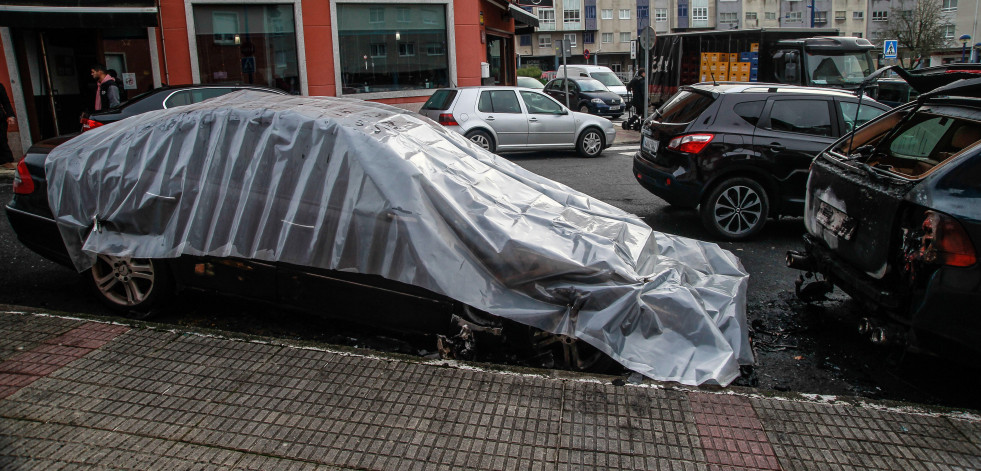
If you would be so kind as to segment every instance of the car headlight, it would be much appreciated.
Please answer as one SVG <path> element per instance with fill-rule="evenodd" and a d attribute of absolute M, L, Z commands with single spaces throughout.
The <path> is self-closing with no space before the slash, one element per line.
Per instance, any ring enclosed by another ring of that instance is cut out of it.
<path fill-rule="evenodd" d="M 593 103 L 595 103 L 599 104 L 603 103 L 603 100 L 598 98 L 594 98 L 590 101 Z"/>

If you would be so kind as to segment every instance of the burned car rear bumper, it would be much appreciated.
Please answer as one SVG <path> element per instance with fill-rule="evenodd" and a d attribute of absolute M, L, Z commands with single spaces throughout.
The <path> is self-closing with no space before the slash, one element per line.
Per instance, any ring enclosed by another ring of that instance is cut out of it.
<path fill-rule="evenodd" d="M 852 297 L 871 305 L 887 309 L 898 309 L 903 303 L 903 294 L 890 289 L 881 287 L 873 278 L 853 268 L 849 264 L 838 257 L 820 240 L 807 233 L 803 236 L 804 252 L 788 251 L 788 267 L 820 273 Z"/>
<path fill-rule="evenodd" d="M 930 352 L 948 355 L 976 355 L 981 353 L 981 345 L 977 341 L 981 336 L 981 317 L 976 310 L 981 301 L 981 268 L 976 264 L 970 267 L 958 267 L 942 266 L 929 273 L 924 288 L 915 290 L 905 286 L 884 286 L 883 282 L 858 271 L 833 253 L 824 242 L 810 235 L 805 235 L 803 252 L 788 251 L 788 267 L 820 273 L 835 285 L 873 311 L 883 314 L 882 318 L 896 322 L 910 328 L 911 335 L 905 341 L 911 345 Z"/>

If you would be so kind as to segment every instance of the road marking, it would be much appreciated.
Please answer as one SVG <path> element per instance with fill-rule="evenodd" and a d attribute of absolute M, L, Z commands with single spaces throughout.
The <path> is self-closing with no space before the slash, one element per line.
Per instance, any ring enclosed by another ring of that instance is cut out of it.
<path fill-rule="evenodd" d="M 606 150 L 615 151 L 631 150 L 635 150 L 639 149 L 639 144 L 637 145 L 627 145 L 611 146 Z"/>

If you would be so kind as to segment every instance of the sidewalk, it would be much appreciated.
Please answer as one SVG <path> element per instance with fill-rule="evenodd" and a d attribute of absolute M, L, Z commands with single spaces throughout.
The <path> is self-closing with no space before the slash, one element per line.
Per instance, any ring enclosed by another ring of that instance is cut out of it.
<path fill-rule="evenodd" d="M 609 377 L 587 377 L 557 372 L 504 373 L 451 363 L 289 345 L 275 341 L 235 340 L 191 333 L 44 315 L 0 311 L 0 469 L 122 468 L 146 470 L 167 469 L 567 469 L 571 468 L 700 470 L 705 469 L 981 469 L 981 418 L 970 414 L 863 403 L 764 397 L 743 389 L 712 392 L 651 383 L 614 385 Z"/>

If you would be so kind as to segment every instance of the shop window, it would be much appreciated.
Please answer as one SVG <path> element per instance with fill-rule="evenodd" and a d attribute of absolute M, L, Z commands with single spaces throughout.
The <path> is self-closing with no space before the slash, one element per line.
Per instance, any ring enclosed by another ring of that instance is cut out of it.
<path fill-rule="evenodd" d="M 299 94 L 301 90 L 293 5 L 264 5 L 260 4 L 230 5 L 194 5 L 193 14 L 200 79 L 202 84 L 238 82 L 282 89 L 293 94 Z"/>
<path fill-rule="evenodd" d="M 445 6 L 426 4 L 367 4 L 337 3 L 337 26 L 342 94 L 371 93 L 444 87 L 449 85 L 449 69 L 447 55 L 447 34 Z"/>

